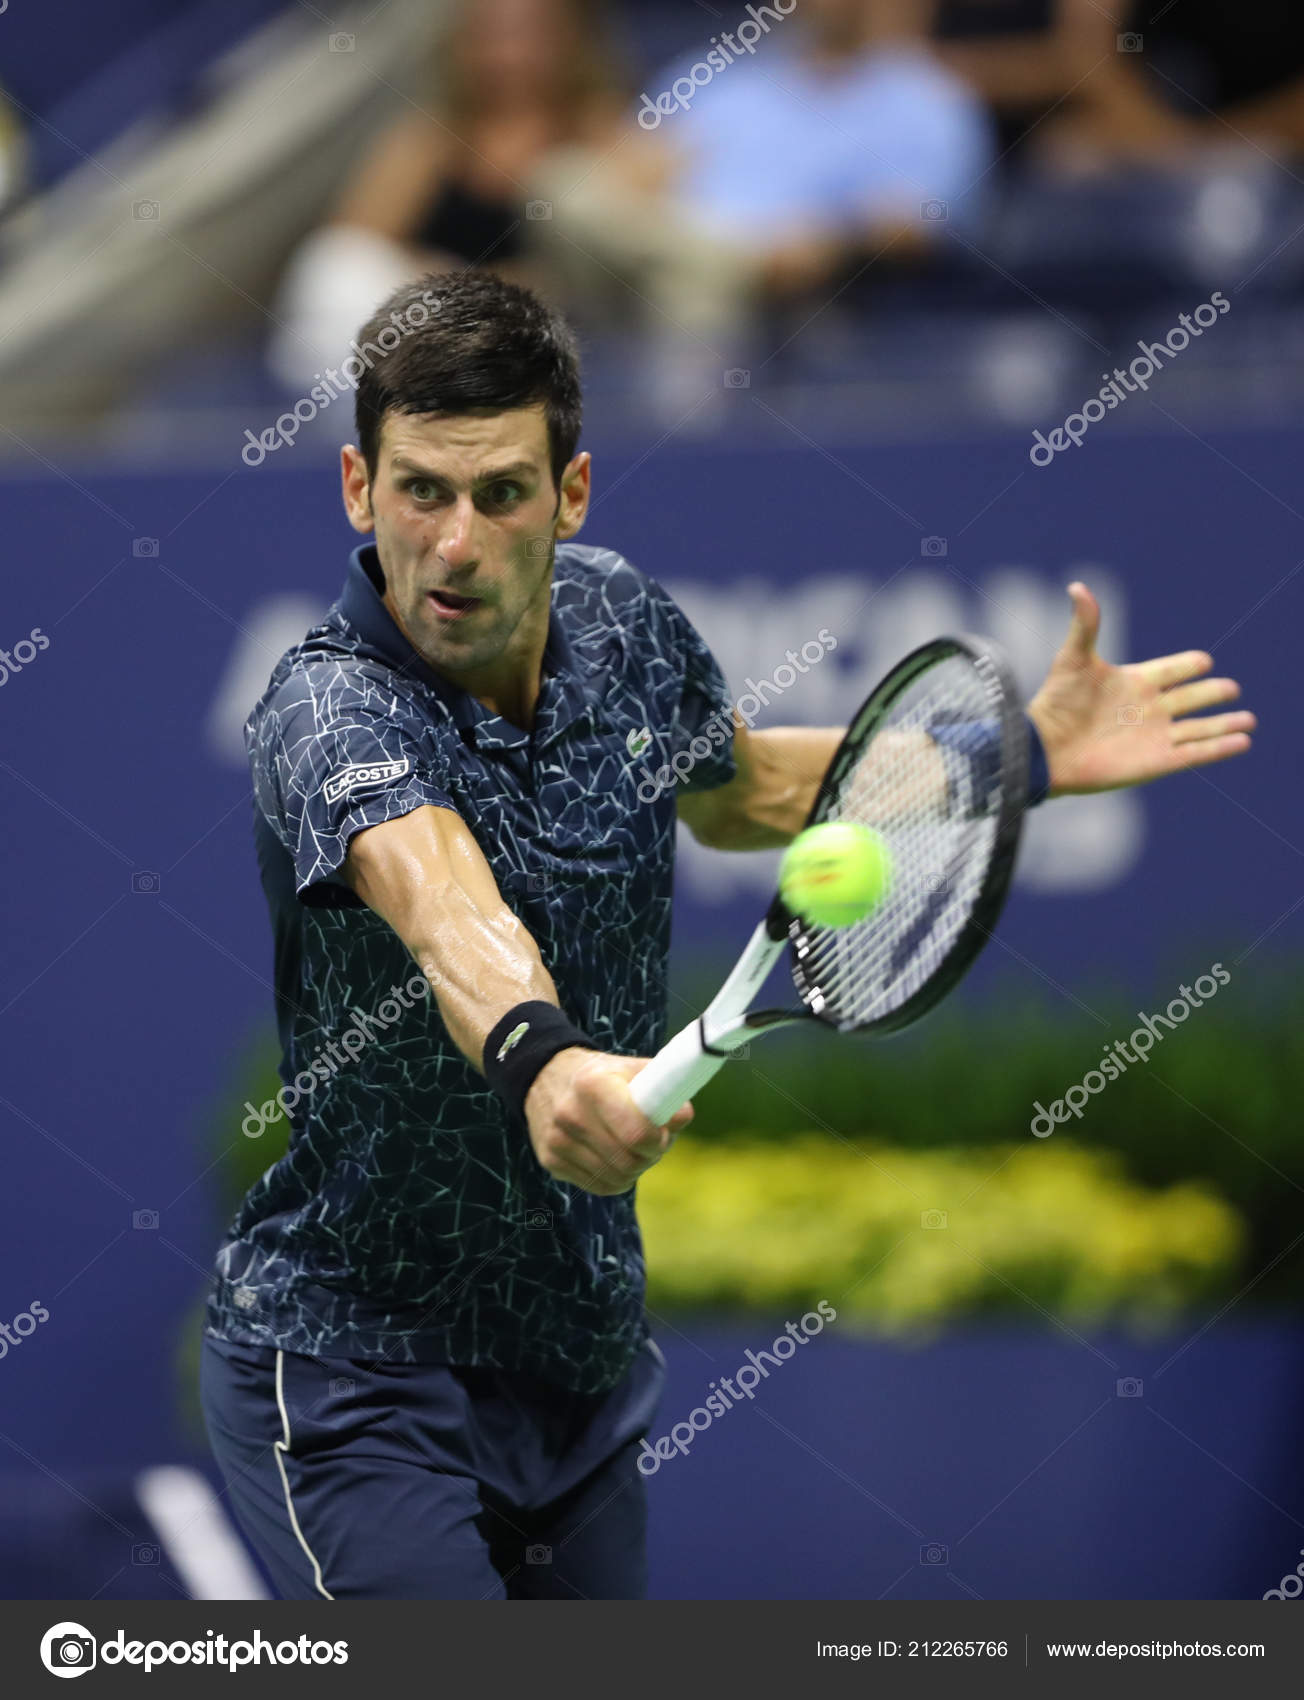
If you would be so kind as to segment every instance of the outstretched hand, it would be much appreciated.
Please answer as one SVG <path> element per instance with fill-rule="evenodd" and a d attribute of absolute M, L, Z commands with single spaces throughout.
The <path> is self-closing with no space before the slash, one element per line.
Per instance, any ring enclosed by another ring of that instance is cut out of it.
<path fill-rule="evenodd" d="M 1202 710 L 1239 699 L 1241 686 L 1230 678 L 1204 678 L 1214 665 L 1210 654 L 1193 649 L 1133 664 L 1111 665 L 1095 653 L 1101 609 L 1086 585 L 1076 581 L 1067 587 L 1074 606 L 1069 632 L 1028 712 L 1044 742 L 1049 765 L 1051 794 L 1088 793 L 1140 784 L 1165 775 L 1228 759 L 1249 750 L 1256 717 L 1244 710 L 1192 718 Z"/>

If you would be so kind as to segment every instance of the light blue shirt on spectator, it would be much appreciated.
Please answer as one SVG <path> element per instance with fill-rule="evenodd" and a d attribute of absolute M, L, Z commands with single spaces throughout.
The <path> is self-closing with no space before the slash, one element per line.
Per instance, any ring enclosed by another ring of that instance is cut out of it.
<path fill-rule="evenodd" d="M 679 97 L 657 127 L 689 156 L 678 194 L 685 206 L 722 234 L 769 241 L 805 229 L 859 229 L 884 221 L 973 223 L 981 194 L 974 187 L 994 158 L 992 130 L 980 98 L 921 49 L 901 47 L 867 53 L 837 70 L 817 70 L 776 35 L 704 78 L 705 56 L 670 67 L 653 86 L 668 91 L 696 65 L 698 86 L 677 85 Z"/>

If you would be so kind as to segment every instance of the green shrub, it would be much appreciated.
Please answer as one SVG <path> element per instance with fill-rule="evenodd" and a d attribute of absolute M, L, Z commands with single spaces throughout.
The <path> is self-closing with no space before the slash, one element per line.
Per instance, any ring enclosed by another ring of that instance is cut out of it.
<path fill-rule="evenodd" d="M 719 1146 L 682 1137 L 671 1155 L 640 1182 L 638 1207 L 648 1253 L 650 1310 L 755 1310 L 796 1315 L 826 1298 L 838 1310 L 840 1323 L 875 1333 L 925 1335 L 971 1315 L 1013 1314 L 1035 1323 L 1050 1317 L 1084 1329 L 1115 1321 L 1139 1330 L 1158 1328 L 1182 1311 L 1228 1291 L 1239 1274 L 1247 1235 L 1237 1213 L 1203 1187 L 1183 1182 L 1155 1192 L 1129 1182 L 1118 1157 L 1067 1143 L 920 1151 L 805 1132 L 781 1145 L 739 1137 Z"/>
<path fill-rule="evenodd" d="M 1050 1104 L 1094 1067 L 1105 1045 L 1135 1029 L 1138 1009 L 1159 1013 L 1179 982 L 1150 1002 L 1106 992 L 1081 993 L 1081 1005 L 1057 998 L 1053 1015 L 1047 1005 L 1013 1000 L 997 989 L 981 1001 L 957 999 L 905 1034 L 885 1040 L 840 1037 L 814 1029 L 779 1035 L 752 1045 L 750 1058 L 731 1064 L 696 1098 L 695 1138 L 729 1142 L 736 1138 L 786 1140 L 802 1125 L 853 1138 L 870 1130 L 895 1145 L 915 1149 L 1025 1144 L 1033 1151 L 1068 1145 L 1119 1154 L 1131 1178 L 1151 1188 L 1197 1180 L 1231 1204 L 1247 1224 L 1247 1272 L 1265 1274 L 1254 1290 L 1254 1302 L 1300 1302 L 1304 1295 L 1304 1253 L 1285 1253 L 1297 1237 L 1304 1194 L 1304 987 L 1281 970 L 1248 962 L 1242 971 L 1227 952 L 1234 979 L 1205 1010 L 1198 1011 L 1088 1103 L 1082 1115 L 1044 1140 L 1030 1136 L 1034 1103 Z"/>
<path fill-rule="evenodd" d="M 1037 1140 L 1028 1131 L 1035 1101 L 1048 1105 L 1093 1067 L 1105 1045 L 1132 1032 L 1139 1007 L 1158 1012 L 1164 1005 L 1094 990 L 1049 1007 L 1014 1001 L 1003 991 L 952 1002 L 907 1034 L 879 1043 L 812 1030 L 759 1041 L 697 1097 L 695 1126 L 643 1185 L 654 1306 L 779 1306 L 847 1292 L 846 1313 L 892 1329 L 998 1309 L 1033 1316 L 1032 1302 L 1058 1317 L 1145 1319 L 1196 1301 L 1225 1302 L 1254 1280 L 1242 1304 L 1298 1303 L 1304 1291 L 1304 1255 L 1285 1253 L 1298 1234 L 1304 1172 L 1299 1106 L 1304 1100 L 1304 990 L 1251 959 L 1243 971 L 1227 951 L 1233 982 L 1090 1102 L 1080 1118 Z M 212 1123 L 224 1218 L 285 1145 L 284 1121 L 252 1141 L 240 1133 L 245 1099 L 261 1105 L 277 1090 L 275 1045 L 265 1037 L 252 1045 Z M 948 1230 L 920 1230 L 919 1212 L 946 1209 Z M 677 998 L 675 1008 L 699 1007 L 703 985 Z"/>

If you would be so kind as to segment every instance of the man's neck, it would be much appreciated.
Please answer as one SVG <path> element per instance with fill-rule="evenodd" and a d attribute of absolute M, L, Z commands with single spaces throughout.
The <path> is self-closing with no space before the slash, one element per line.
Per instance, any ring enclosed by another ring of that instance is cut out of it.
<path fill-rule="evenodd" d="M 456 681 L 486 709 L 525 731 L 531 731 L 541 687 L 543 647 L 541 643 L 534 658 L 500 679 L 486 679 L 472 682 Z"/>
<path fill-rule="evenodd" d="M 397 628 L 432 670 L 453 686 L 466 692 L 488 710 L 527 732 L 532 730 L 542 679 L 542 666 L 547 644 L 551 606 L 550 581 L 538 616 L 532 610 L 523 618 L 504 652 L 490 666 L 459 672 L 452 671 L 421 652 L 404 627 L 386 589 L 382 600 Z"/>

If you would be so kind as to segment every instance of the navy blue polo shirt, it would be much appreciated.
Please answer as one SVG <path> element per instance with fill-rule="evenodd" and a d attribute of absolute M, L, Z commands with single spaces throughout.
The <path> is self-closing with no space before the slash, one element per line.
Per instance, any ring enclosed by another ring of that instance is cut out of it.
<path fill-rule="evenodd" d="M 397 935 L 342 882 L 341 868 L 354 833 L 428 804 L 455 810 L 478 841 L 504 897 L 536 942 L 565 1011 L 604 1051 L 649 1056 L 664 1039 L 677 792 L 721 785 L 735 774 L 729 701 L 722 671 L 677 605 L 657 583 L 611 551 L 567 543 L 556 548 L 550 624 L 534 727 L 526 733 L 428 668 L 389 617 L 374 544 L 353 553 L 344 592 L 324 621 L 282 658 L 247 725 L 258 855 L 275 935 L 275 975 L 290 1148 L 248 1192 L 220 1247 L 207 1327 L 220 1338 L 307 1354 L 518 1369 L 585 1393 L 615 1385 L 646 1338 L 643 1259 L 632 1194 L 599 1198 L 547 1175 L 522 1130 L 447 1034 L 435 999 Z M 650 782 L 663 767 L 683 777 L 671 784 Z"/>

